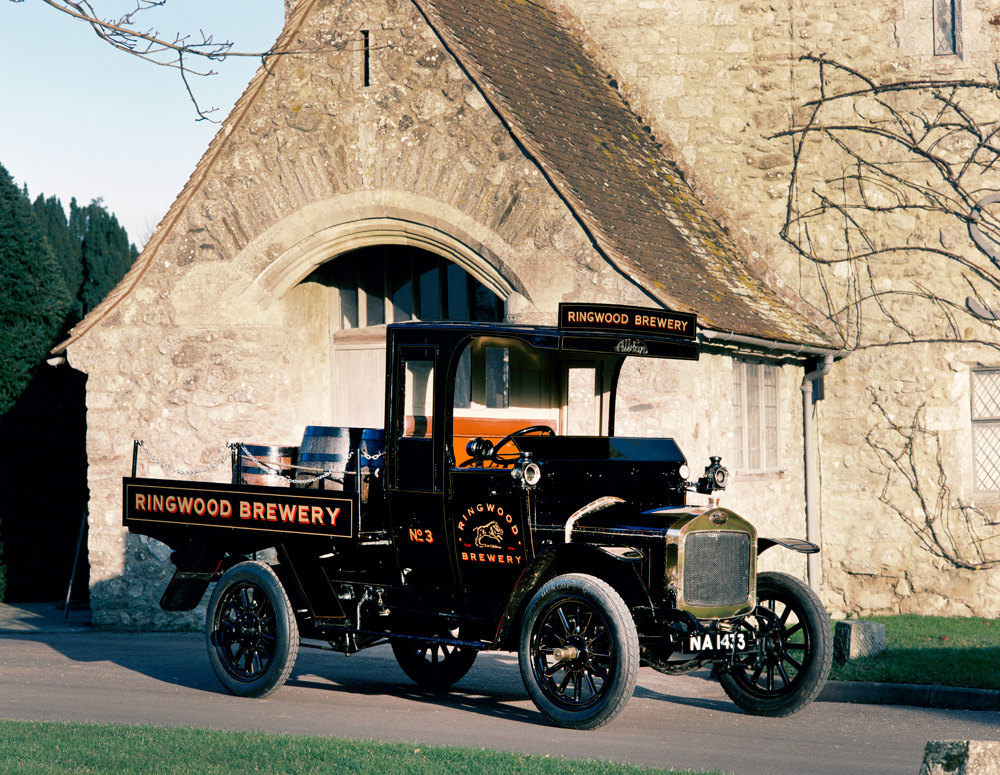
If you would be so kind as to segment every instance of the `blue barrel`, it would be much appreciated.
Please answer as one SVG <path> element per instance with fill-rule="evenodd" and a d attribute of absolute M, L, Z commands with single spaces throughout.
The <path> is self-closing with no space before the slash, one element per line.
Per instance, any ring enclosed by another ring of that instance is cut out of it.
<path fill-rule="evenodd" d="M 360 462 L 362 468 L 368 468 L 372 474 L 382 470 L 385 462 L 384 458 L 385 446 L 384 429 L 362 429 L 359 451 L 361 457 Z"/>
<path fill-rule="evenodd" d="M 344 471 L 349 461 L 351 448 L 350 427 L 307 426 L 299 450 L 299 465 L 328 470 Z"/>

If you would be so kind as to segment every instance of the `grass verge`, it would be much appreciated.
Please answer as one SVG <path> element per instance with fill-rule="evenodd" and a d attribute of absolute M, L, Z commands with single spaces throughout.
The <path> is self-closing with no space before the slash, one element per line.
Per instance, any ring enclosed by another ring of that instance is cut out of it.
<path fill-rule="evenodd" d="M 924 684 L 977 688 L 1000 689 L 1000 672 L 996 669 L 1000 661 L 1000 619 L 899 615 L 880 617 L 865 617 L 866 621 L 885 623 L 887 648 L 881 655 L 853 660 L 842 666 L 835 665 L 829 677 L 834 680 Z"/>
<path fill-rule="evenodd" d="M 524 775 L 695 775 L 692 771 L 652 769 L 592 760 L 580 761 L 486 750 L 246 732 L 45 722 L 0 721 L 4 775 L 99 775 L 103 773 L 165 775 L 248 775 L 259 773 L 291 775 L 371 773 L 409 775 L 467 774 L 497 772 Z M 716 771 L 704 775 L 723 775 Z"/>

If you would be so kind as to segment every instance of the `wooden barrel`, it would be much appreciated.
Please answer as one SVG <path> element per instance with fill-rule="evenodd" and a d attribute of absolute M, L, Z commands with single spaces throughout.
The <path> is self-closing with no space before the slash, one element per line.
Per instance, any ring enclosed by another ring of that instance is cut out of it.
<path fill-rule="evenodd" d="M 290 486 L 289 479 L 295 475 L 291 466 L 295 464 L 298 448 L 293 446 L 244 444 L 240 461 L 240 481 L 245 484 L 284 487 Z"/>
<path fill-rule="evenodd" d="M 357 440 L 360 435 L 360 430 L 347 427 L 315 426 L 307 426 L 299 450 L 297 465 L 301 467 L 297 472 L 296 479 L 301 480 L 311 480 L 324 471 L 334 472 L 331 477 L 299 486 L 323 489 L 343 489 L 343 475 L 348 469 L 353 470 L 352 461 L 352 452 L 357 449 Z"/>

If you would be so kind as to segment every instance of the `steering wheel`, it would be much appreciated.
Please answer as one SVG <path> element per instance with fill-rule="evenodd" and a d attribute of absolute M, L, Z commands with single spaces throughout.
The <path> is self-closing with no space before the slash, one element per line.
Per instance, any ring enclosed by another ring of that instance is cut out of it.
<path fill-rule="evenodd" d="M 552 428 L 546 425 L 532 425 L 517 430 L 505 436 L 494 445 L 490 459 L 496 462 L 510 462 L 515 458 L 503 458 L 500 454 L 500 449 L 516 438 L 525 435 L 536 433 L 552 436 L 556 435 Z"/>
<path fill-rule="evenodd" d="M 554 430 L 546 425 L 534 425 L 519 429 L 501 438 L 496 445 L 492 445 L 485 439 L 478 437 L 470 441 L 467 449 L 473 456 L 462 462 L 459 467 L 477 466 L 488 460 L 497 463 L 510 463 L 516 458 L 504 458 L 499 455 L 500 448 L 511 442 L 514 438 L 532 433 L 538 433 L 555 436 Z"/>

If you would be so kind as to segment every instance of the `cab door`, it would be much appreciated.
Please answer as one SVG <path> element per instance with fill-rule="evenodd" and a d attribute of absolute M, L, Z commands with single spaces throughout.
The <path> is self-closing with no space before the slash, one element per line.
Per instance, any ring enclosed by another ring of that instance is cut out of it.
<path fill-rule="evenodd" d="M 392 402 L 392 427 L 388 428 L 393 452 L 387 462 L 389 512 L 404 584 L 413 587 L 454 588 L 456 580 L 445 523 L 442 460 L 443 448 L 436 406 L 439 379 L 438 348 L 432 345 L 402 345 L 394 349 L 393 378 L 388 400 Z"/>
<path fill-rule="evenodd" d="M 492 607 L 504 603 L 531 558 L 530 524 L 526 512 L 527 496 L 511 475 L 510 469 L 462 467 L 452 469 L 448 506 L 448 520 L 452 531 L 460 581 L 468 597 L 484 605 L 483 614 L 487 614 Z"/>
<path fill-rule="evenodd" d="M 445 458 L 453 462 L 446 505 L 460 584 L 469 599 L 485 614 L 503 604 L 533 556 L 527 507 L 527 492 L 511 474 L 517 454 L 516 435 L 544 428 L 553 433 L 559 428 L 559 401 L 553 390 L 552 351 L 538 349 L 518 339 L 486 335 L 471 338 L 453 366 L 452 424 L 446 435 L 452 451 Z M 466 445 L 473 440 L 499 446 L 488 459 L 476 459 Z"/>

